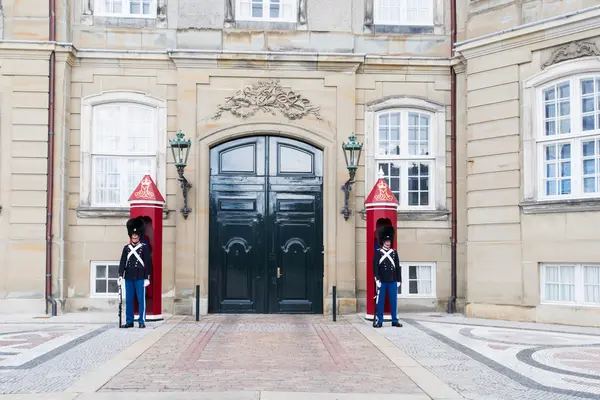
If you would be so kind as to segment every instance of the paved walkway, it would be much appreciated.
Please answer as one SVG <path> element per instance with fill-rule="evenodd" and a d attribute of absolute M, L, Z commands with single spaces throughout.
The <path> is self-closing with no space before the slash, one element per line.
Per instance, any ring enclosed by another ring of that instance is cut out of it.
<path fill-rule="evenodd" d="M 164 322 L 148 324 L 148 329 L 118 330 L 112 315 L 72 314 L 40 321 L 22 316 L 9 319 L 0 316 L 0 399 L 94 400 L 181 399 L 262 399 L 361 400 L 365 399 L 431 400 L 470 399 L 483 400 L 526 399 L 557 400 L 600 399 L 600 329 L 468 319 L 457 315 L 431 314 L 403 314 L 404 327 L 376 329 L 358 316 L 340 317 L 336 323 L 324 316 L 302 316 L 210 315 L 197 322 L 191 318 L 173 317 Z"/>

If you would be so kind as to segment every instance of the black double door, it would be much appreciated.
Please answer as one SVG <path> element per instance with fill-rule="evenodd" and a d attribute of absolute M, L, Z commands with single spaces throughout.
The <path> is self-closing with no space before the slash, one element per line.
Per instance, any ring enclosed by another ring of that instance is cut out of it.
<path fill-rule="evenodd" d="M 302 142 L 278 137 L 261 136 L 234 140 L 212 148 L 210 154 L 210 225 L 209 274 L 209 313 L 323 313 L 323 262 L 322 207 L 323 155 L 321 150 Z"/>

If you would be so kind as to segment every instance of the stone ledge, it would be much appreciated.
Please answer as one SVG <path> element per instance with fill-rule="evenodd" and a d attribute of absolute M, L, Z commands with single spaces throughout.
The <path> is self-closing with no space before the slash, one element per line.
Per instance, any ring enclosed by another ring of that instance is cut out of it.
<path fill-rule="evenodd" d="M 572 200 L 540 201 L 530 202 L 524 202 L 519 205 L 524 214 L 543 214 L 550 213 L 573 212 L 600 211 L 600 199 L 574 199 Z"/>
<path fill-rule="evenodd" d="M 100 207 L 80 206 L 76 208 L 78 218 L 129 218 L 130 214 L 130 210 L 129 207 Z M 168 217 L 170 210 L 164 207 L 163 212 L 163 219 L 168 219 Z"/>
<path fill-rule="evenodd" d="M 449 220 L 450 211 L 446 210 L 418 210 L 410 211 L 402 210 L 397 212 L 398 221 L 445 221 Z M 366 209 L 356 212 L 361 215 L 361 220 L 366 220 Z"/>

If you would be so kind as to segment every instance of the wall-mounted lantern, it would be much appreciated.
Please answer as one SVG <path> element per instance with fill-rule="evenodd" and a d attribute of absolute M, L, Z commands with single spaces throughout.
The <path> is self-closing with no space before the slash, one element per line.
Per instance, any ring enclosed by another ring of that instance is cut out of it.
<path fill-rule="evenodd" d="M 184 218 L 188 217 L 192 210 L 187 204 L 187 199 L 188 191 L 192 186 L 187 180 L 184 175 L 184 170 L 187 165 L 187 162 L 191 145 L 191 139 L 184 139 L 184 133 L 180 131 L 176 135 L 176 139 L 170 140 L 170 144 L 174 161 L 178 174 L 180 183 L 183 190 L 184 203 L 184 207 L 180 210 Z"/>
<path fill-rule="evenodd" d="M 345 160 L 349 174 L 349 178 L 342 187 L 345 195 L 344 209 L 340 212 L 347 221 L 352 213 L 348 208 L 349 195 L 351 190 L 351 186 L 354 182 L 355 175 L 359 165 L 363 144 L 356 142 L 356 135 L 350 135 L 348 143 L 342 143 L 342 148 L 344 152 Z"/>

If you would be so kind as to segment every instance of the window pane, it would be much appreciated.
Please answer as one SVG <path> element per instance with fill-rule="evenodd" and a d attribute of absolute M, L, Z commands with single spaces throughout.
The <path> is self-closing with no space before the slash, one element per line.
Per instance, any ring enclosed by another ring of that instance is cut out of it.
<path fill-rule="evenodd" d="M 553 144 L 544 146 L 544 170 L 545 174 L 544 181 L 545 192 L 547 196 L 566 195 L 571 193 L 571 147 L 570 143 L 564 143 L 560 144 Z"/>
<path fill-rule="evenodd" d="M 400 199 L 400 183 L 401 169 L 400 165 L 392 162 L 378 162 L 378 171 L 381 169 L 383 172 L 384 178 L 387 182 L 390 189 L 397 199 Z"/>
<path fill-rule="evenodd" d="M 428 164 L 420 163 L 410 163 L 408 169 L 408 206 L 429 206 L 429 168 Z"/>
<path fill-rule="evenodd" d="M 408 127 L 409 131 L 408 149 L 410 155 L 429 155 L 429 121 L 430 119 L 428 115 L 419 113 L 410 112 L 408 115 L 409 123 Z"/>
<path fill-rule="evenodd" d="M 598 129 L 600 129 L 600 79 L 586 79 L 581 81 L 581 90 L 582 96 L 581 100 L 582 122 L 583 131 L 588 131 Z"/>
<path fill-rule="evenodd" d="M 600 267 L 596 266 L 584 266 L 584 280 L 585 302 L 590 303 L 600 303 Z"/>
<path fill-rule="evenodd" d="M 386 113 L 379 116 L 379 155 L 400 155 L 400 113 Z"/>
<path fill-rule="evenodd" d="M 280 16 L 280 0 L 270 0 L 270 18 L 279 18 Z"/>
<path fill-rule="evenodd" d="M 141 1 L 139 0 L 130 0 L 130 13 L 133 14 L 140 14 L 141 6 Z"/>
<path fill-rule="evenodd" d="M 409 266 L 409 279 L 417 279 L 417 266 Z"/>
<path fill-rule="evenodd" d="M 114 279 L 118 278 L 118 274 L 119 266 L 117 265 L 109 265 L 108 268 L 108 278 L 112 278 Z"/>
<path fill-rule="evenodd" d="M 567 134 L 571 132 L 570 105 L 570 82 L 565 82 L 550 88 L 544 90 L 544 135 L 549 136 L 559 134 Z"/>
<path fill-rule="evenodd" d="M 127 170 L 127 186 L 125 194 L 128 198 L 135 189 L 145 175 L 152 175 L 152 168 L 153 158 L 136 158 L 126 160 Z"/>
<path fill-rule="evenodd" d="M 150 13 L 150 0 L 143 0 L 142 3 L 143 8 L 142 13 L 145 15 L 149 15 Z"/>
<path fill-rule="evenodd" d="M 104 265 L 97 265 L 96 268 L 96 278 L 106 278 L 106 266 Z"/>
<path fill-rule="evenodd" d="M 96 288 L 95 292 L 98 293 L 106 293 L 107 291 L 107 281 L 103 279 L 104 280 L 96 280 Z"/>
<path fill-rule="evenodd" d="M 110 293 L 118 293 L 118 285 L 117 280 L 108 280 L 107 285 L 107 292 Z"/>
<path fill-rule="evenodd" d="M 409 281 L 409 294 L 418 294 L 418 289 L 417 291 L 418 286 L 418 282 L 416 281 Z"/>
<path fill-rule="evenodd" d="M 583 189 L 584 193 L 595 193 L 599 191 L 600 181 L 600 142 L 597 138 L 593 140 L 587 140 L 582 142 L 583 166 Z"/>
<path fill-rule="evenodd" d="M 93 198 L 95 204 L 108 205 L 118 205 L 120 202 L 120 176 L 119 169 L 121 164 L 121 160 L 117 158 L 101 157 L 93 157 L 93 166 L 94 174 L 93 181 L 94 185 Z"/>
<path fill-rule="evenodd" d="M 252 17 L 257 18 L 261 18 L 263 15 L 263 0 L 253 0 L 252 3 Z"/>

